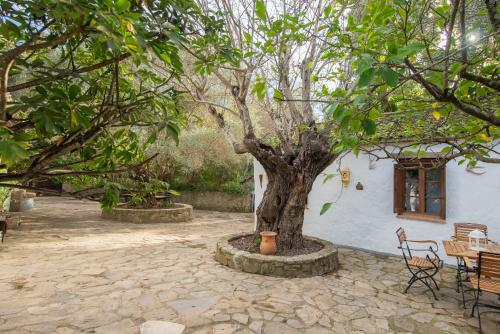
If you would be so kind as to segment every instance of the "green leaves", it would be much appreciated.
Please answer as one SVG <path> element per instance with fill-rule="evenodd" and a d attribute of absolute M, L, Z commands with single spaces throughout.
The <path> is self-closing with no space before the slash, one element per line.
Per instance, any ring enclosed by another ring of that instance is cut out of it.
<path fill-rule="evenodd" d="M 258 18 L 263 21 L 267 21 L 267 18 L 266 7 L 263 1 L 264 0 L 257 0 L 255 3 L 255 12 Z"/>
<path fill-rule="evenodd" d="M 371 135 L 375 134 L 376 130 L 376 123 L 372 120 L 368 118 L 366 118 L 362 120 L 362 126 L 364 130 L 367 135 Z"/>
<path fill-rule="evenodd" d="M 360 58 L 357 63 L 356 70 L 357 73 L 361 75 L 361 74 L 367 70 L 371 69 L 373 64 L 375 63 L 375 61 L 372 56 L 367 54 L 363 54 Z"/>
<path fill-rule="evenodd" d="M 178 126 L 176 124 L 172 123 L 168 123 L 165 128 L 169 136 L 174 139 L 174 140 L 177 145 L 179 144 L 179 140 L 180 130 Z"/>
<path fill-rule="evenodd" d="M 325 8 L 324 11 L 324 15 L 325 17 L 329 17 L 332 12 L 332 4 L 328 4 Z"/>
<path fill-rule="evenodd" d="M 447 154 L 451 152 L 452 151 L 452 147 L 450 146 L 446 146 L 442 148 L 440 152 L 440 153 L 445 154 Z"/>
<path fill-rule="evenodd" d="M 273 98 L 279 102 L 281 102 L 283 99 L 282 93 L 278 89 L 274 89 L 273 96 Z"/>
<path fill-rule="evenodd" d="M 356 71 L 359 74 L 358 87 L 362 88 L 366 87 L 372 83 L 372 82 L 376 75 L 388 85 L 392 87 L 397 86 L 399 74 L 390 68 L 390 67 L 382 65 L 376 65 L 374 59 L 369 55 L 363 54 L 359 60 L 357 64 Z"/>
<path fill-rule="evenodd" d="M 32 118 L 35 124 L 35 128 L 42 134 L 55 134 L 59 133 L 63 131 L 62 123 L 63 119 L 61 114 L 55 110 L 50 109 L 45 107 L 41 107 L 36 110 L 32 113 Z"/>
<path fill-rule="evenodd" d="M 68 96 L 70 100 L 75 100 L 78 95 L 80 95 L 81 89 L 79 85 L 71 85 L 69 88 L 68 92 Z"/>
<path fill-rule="evenodd" d="M 261 80 L 257 80 L 253 87 L 252 92 L 256 94 L 258 99 L 263 100 L 265 97 L 266 91 L 266 87 L 265 82 Z"/>
<path fill-rule="evenodd" d="M 115 0 L 115 6 L 116 10 L 120 12 L 127 11 L 129 10 L 131 5 L 129 1 L 130 0 Z"/>
<path fill-rule="evenodd" d="M 324 203 L 320 211 L 320 216 L 327 212 L 329 210 L 333 203 L 331 202 L 328 202 Z"/>
<path fill-rule="evenodd" d="M 362 88 L 368 86 L 374 78 L 376 68 L 372 65 L 376 62 L 371 56 L 367 54 L 363 54 L 359 60 L 358 60 L 356 68 L 356 72 L 359 74 L 358 87 Z"/>
<path fill-rule="evenodd" d="M 397 47 L 394 43 L 390 43 L 388 47 L 389 53 L 387 60 L 397 63 L 401 63 L 406 59 L 404 58 L 410 57 L 416 54 L 426 47 L 422 44 L 418 43 L 410 44 L 400 47 Z"/>
<path fill-rule="evenodd" d="M 358 83 L 358 87 L 360 87 L 360 88 L 368 86 L 372 81 L 375 75 L 375 68 L 368 68 L 361 73 Z"/>
<path fill-rule="evenodd" d="M 115 183 L 106 183 L 104 186 L 104 191 L 103 196 L 101 202 L 101 207 L 104 209 L 109 209 L 118 205 L 120 198 L 120 196 L 119 185 Z"/>
<path fill-rule="evenodd" d="M 382 67 L 377 70 L 377 74 L 381 77 L 386 84 L 392 87 L 396 87 L 398 83 L 398 73 L 388 67 Z"/>
<path fill-rule="evenodd" d="M 16 142 L 11 140 L 0 140 L 0 163 L 10 166 L 19 161 L 28 157 L 28 153 L 23 146 Z"/>
<path fill-rule="evenodd" d="M 338 174 L 334 174 L 328 173 L 330 174 L 326 174 L 324 180 L 323 179 L 323 184 L 324 184 L 336 176 Z"/>

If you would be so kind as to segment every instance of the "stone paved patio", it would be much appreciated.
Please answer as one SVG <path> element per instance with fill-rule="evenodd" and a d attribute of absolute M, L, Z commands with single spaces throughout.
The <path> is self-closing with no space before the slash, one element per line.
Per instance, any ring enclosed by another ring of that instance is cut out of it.
<path fill-rule="evenodd" d="M 279 279 L 237 272 L 217 264 L 213 259 L 214 244 L 220 235 L 251 230 L 253 215 L 197 211 L 193 222 L 176 224 L 138 225 L 101 220 L 98 203 L 62 198 L 39 198 L 35 211 L 24 215 L 21 230 L 9 230 L 4 244 L 0 246 L 0 333 L 105 333 L 136 334 L 141 323 L 147 320 L 164 320 L 184 323 L 187 327 L 185 333 L 315 333 L 388 333 L 392 332 L 435 333 L 477 333 L 477 320 L 468 316 L 460 306 L 458 294 L 453 290 L 454 275 L 451 269 L 444 270 L 439 282 L 442 287 L 439 301 L 434 301 L 429 294 L 418 288 L 405 295 L 400 292 L 408 278 L 400 258 L 376 256 L 365 252 L 341 249 L 339 256 L 342 268 L 333 275 L 303 279 Z M 484 320 L 485 333 L 498 333 L 500 314 L 490 314 Z"/>

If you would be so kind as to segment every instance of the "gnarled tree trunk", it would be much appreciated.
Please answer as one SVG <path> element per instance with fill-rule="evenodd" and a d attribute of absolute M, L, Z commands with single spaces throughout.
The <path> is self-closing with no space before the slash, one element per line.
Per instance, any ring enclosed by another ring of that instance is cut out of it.
<path fill-rule="evenodd" d="M 331 151 L 327 137 L 320 134 L 314 129 L 303 134 L 295 154 L 281 154 L 266 145 L 258 144 L 256 140 L 248 139 L 244 141 L 251 153 L 263 166 L 268 177 L 268 184 L 262 200 L 256 212 L 257 216 L 257 222 L 256 235 L 264 230 L 277 232 L 277 248 L 282 250 L 303 247 L 302 228 L 305 210 L 309 193 L 316 178 L 336 157 Z"/>
<path fill-rule="evenodd" d="M 278 249 L 282 250 L 303 247 L 302 226 L 308 195 L 316 178 L 337 156 L 331 152 L 332 123 L 323 118 L 321 126 L 316 123 L 317 118 L 313 110 L 314 93 L 312 77 L 323 77 L 325 66 L 330 66 L 330 60 L 326 64 L 321 57 L 330 47 L 322 40 L 315 36 L 321 34 L 324 3 L 320 1 L 307 9 L 301 5 L 303 1 L 291 1 L 291 3 L 276 11 L 277 17 L 300 16 L 312 24 L 303 32 L 309 37 L 305 44 L 283 36 L 277 36 L 277 49 L 267 52 L 242 52 L 243 58 L 236 68 L 233 64 L 211 69 L 212 77 L 225 87 L 226 91 L 231 93 L 237 112 L 232 112 L 232 106 L 221 105 L 218 94 L 211 103 L 207 94 L 214 85 L 209 82 L 209 77 L 204 76 L 198 80 L 186 77 L 193 87 L 181 82 L 191 93 L 194 101 L 208 105 L 208 111 L 237 154 L 249 153 L 261 163 L 267 174 L 269 182 L 262 201 L 257 210 L 257 222 L 256 235 L 265 230 L 277 232 Z M 236 11 L 223 0 L 220 5 L 228 12 L 225 19 L 232 45 L 248 45 L 247 41 L 241 39 L 242 31 L 255 37 L 251 50 L 260 50 L 261 36 L 259 31 L 261 23 L 250 11 Z M 253 126 L 251 114 L 247 104 L 247 95 L 264 83 L 264 96 L 255 95 L 260 100 L 259 108 L 269 116 L 268 129 L 280 143 L 276 146 L 271 147 L 258 138 Z M 240 119 L 243 132 L 243 143 L 240 142 L 231 130 L 230 125 L 225 119 L 221 109 L 236 115 Z M 341 10 L 332 22 L 339 19 L 345 11 Z M 273 86 L 275 95 L 265 93 Z M 303 14 L 310 9 L 307 16 Z M 261 78 L 256 77 L 258 71 Z M 277 98 L 276 91 L 280 93 Z"/>

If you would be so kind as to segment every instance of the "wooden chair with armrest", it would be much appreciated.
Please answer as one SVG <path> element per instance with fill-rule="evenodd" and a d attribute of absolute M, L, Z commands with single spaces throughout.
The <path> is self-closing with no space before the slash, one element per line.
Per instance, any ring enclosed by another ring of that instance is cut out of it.
<path fill-rule="evenodd" d="M 408 285 L 404 291 L 405 294 L 415 282 L 422 282 L 432 293 L 435 299 L 438 299 L 434 291 L 433 286 L 439 291 L 439 288 L 433 276 L 435 276 L 443 266 L 443 262 L 437 254 L 438 248 L 437 242 L 433 240 L 411 240 L 407 239 L 406 234 L 403 228 L 399 228 L 396 232 L 400 246 L 398 248 L 402 250 L 403 255 L 407 268 L 412 275 L 408 282 Z M 425 256 L 415 256 L 415 252 L 425 252 Z M 425 244 L 429 247 L 415 248 L 414 244 L 423 245 Z"/>

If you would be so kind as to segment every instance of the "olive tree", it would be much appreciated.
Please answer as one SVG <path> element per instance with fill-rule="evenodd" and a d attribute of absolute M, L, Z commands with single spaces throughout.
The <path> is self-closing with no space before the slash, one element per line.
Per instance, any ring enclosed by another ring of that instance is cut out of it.
<path fill-rule="evenodd" d="M 302 227 L 307 198 L 314 182 L 327 166 L 332 163 L 341 151 L 344 144 L 342 136 L 336 136 L 334 140 L 337 150 L 332 150 L 332 137 L 337 129 L 334 123 L 324 122 L 323 107 L 316 101 L 324 91 L 332 87 L 347 91 L 355 86 L 348 73 L 338 77 L 331 75 L 333 70 L 346 64 L 332 62 L 332 57 L 345 51 L 340 47 L 333 53 L 328 41 L 338 41 L 334 35 L 329 36 L 327 27 L 333 26 L 342 31 L 342 23 L 349 8 L 349 0 L 332 4 L 324 1 L 273 1 L 266 4 L 262 1 L 224 1 L 217 2 L 201 2 L 199 6 L 207 13 L 220 16 L 220 21 L 226 30 L 226 34 L 220 35 L 218 41 L 209 45 L 203 40 L 195 41 L 190 51 L 194 64 L 192 73 L 183 77 L 180 83 L 197 103 L 205 105 L 207 111 L 214 119 L 238 154 L 250 153 L 265 169 L 268 179 L 268 184 L 262 201 L 257 209 L 257 233 L 266 230 L 278 232 L 277 242 L 280 249 L 300 248 L 303 242 Z M 257 131 L 255 124 L 257 112 L 251 112 L 251 105 L 264 112 L 273 134 L 273 140 L 264 140 Z M 364 115 L 356 115 L 360 132 L 373 132 L 373 122 Z M 241 136 L 229 126 L 228 115 L 235 115 L 241 122 Z M 212 93 L 223 88 L 226 95 Z"/>

